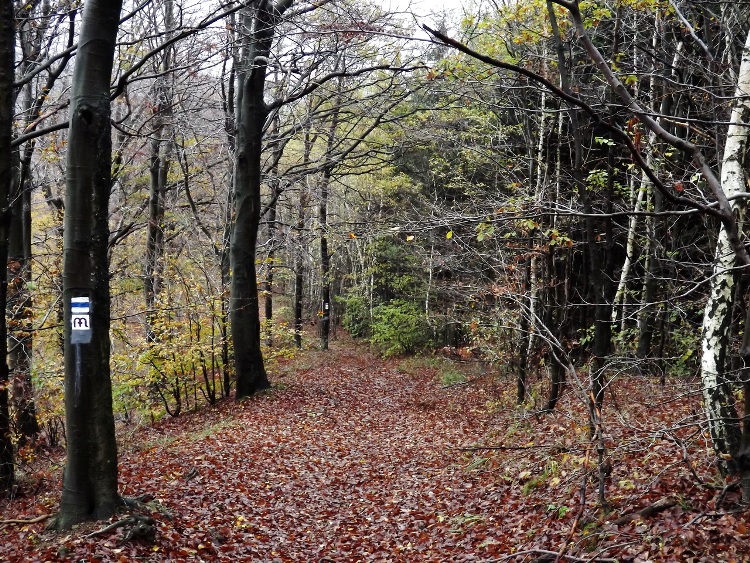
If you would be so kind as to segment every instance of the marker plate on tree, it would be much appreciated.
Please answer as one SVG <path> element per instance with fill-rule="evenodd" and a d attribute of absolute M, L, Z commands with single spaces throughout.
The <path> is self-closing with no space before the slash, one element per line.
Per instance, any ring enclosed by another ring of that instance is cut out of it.
<path fill-rule="evenodd" d="M 90 301 L 88 297 L 73 297 L 71 300 L 71 343 L 75 344 L 90 343 L 91 339 L 90 306 Z"/>

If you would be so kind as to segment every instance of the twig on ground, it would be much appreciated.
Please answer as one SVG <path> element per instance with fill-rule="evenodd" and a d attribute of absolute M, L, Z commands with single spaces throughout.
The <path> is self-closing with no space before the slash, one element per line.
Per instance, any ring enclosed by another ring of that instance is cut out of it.
<path fill-rule="evenodd" d="M 685 464 L 695 480 L 702 486 L 706 486 L 705 482 L 697 473 L 691 461 L 684 441 L 668 432 L 665 431 L 660 433 L 668 440 L 680 447 L 682 451 L 683 460 Z"/>
<path fill-rule="evenodd" d="M 670 497 L 665 497 L 644 508 L 639 511 L 623 515 L 611 522 L 612 524 L 617 525 L 624 524 L 639 518 L 647 518 L 669 509 L 677 505 L 678 504 L 677 499 Z"/>
<path fill-rule="evenodd" d="M 10 525 L 32 524 L 41 522 L 51 517 L 48 513 L 47 515 L 42 515 L 35 518 L 29 519 L 16 519 L 0 520 L 0 530 Z"/>
<path fill-rule="evenodd" d="M 727 494 L 731 491 L 739 489 L 740 485 L 740 481 L 734 481 L 736 482 L 729 483 L 723 487 L 721 491 L 717 496 L 714 506 L 718 509 L 723 503 Z"/>
<path fill-rule="evenodd" d="M 513 446 L 496 445 L 486 446 L 475 446 L 457 447 L 453 449 L 461 451 L 483 451 L 487 450 L 510 451 L 520 450 L 539 449 L 549 448 L 550 449 L 555 450 L 559 453 L 564 453 L 570 450 L 569 449 L 559 444 L 541 444 L 539 445 Z"/>
<path fill-rule="evenodd" d="M 704 512 L 698 515 L 682 526 L 684 528 L 688 527 L 702 519 L 711 517 L 712 518 L 720 517 L 726 515 L 737 514 L 745 512 L 750 510 L 750 505 L 736 509 L 719 512 Z"/>
<path fill-rule="evenodd" d="M 87 535 L 86 538 L 90 538 L 99 536 L 107 533 L 121 527 L 134 523 L 134 520 L 132 516 L 127 516 L 105 527 L 95 531 Z"/>
<path fill-rule="evenodd" d="M 550 562 L 554 558 L 560 556 L 559 552 L 541 549 L 531 549 L 527 550 L 519 551 L 518 552 L 488 561 L 485 563 L 498 563 L 509 560 L 516 557 L 524 555 L 534 555 L 549 556 Z M 562 554 L 561 558 L 569 561 L 585 563 L 617 563 L 618 559 L 608 558 L 602 558 L 598 557 L 588 558 Z"/>

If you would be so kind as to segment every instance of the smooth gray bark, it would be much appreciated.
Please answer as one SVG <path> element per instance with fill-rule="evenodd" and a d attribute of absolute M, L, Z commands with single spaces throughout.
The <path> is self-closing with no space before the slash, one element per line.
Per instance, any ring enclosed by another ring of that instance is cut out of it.
<path fill-rule="evenodd" d="M 276 26 L 283 12 L 292 4 L 292 0 L 284 0 L 277 3 L 265 0 L 250 5 L 249 12 L 243 19 L 247 34 L 242 71 L 238 75 L 236 133 L 236 153 L 234 173 L 234 220 L 230 246 L 231 282 L 230 315 L 236 374 L 236 399 L 241 399 L 269 386 L 261 349 L 261 330 L 256 263 L 257 239 L 260 220 L 262 168 L 261 163 L 263 134 L 268 111 L 264 98 L 267 67 Z"/>
<path fill-rule="evenodd" d="M 107 255 L 109 234 L 108 221 L 108 206 L 111 187 L 111 166 L 110 83 L 122 1 L 89 0 L 85 6 L 72 86 L 66 176 L 66 189 L 64 227 L 63 272 L 65 351 L 65 397 L 67 453 L 60 510 L 56 522 L 57 529 L 66 529 L 81 521 L 109 518 L 122 503 L 117 490 L 117 451 L 115 439 L 109 360 L 110 352 L 109 328 L 110 320 L 109 276 Z M 72 297 L 89 297 L 91 337 L 90 343 L 72 344 L 71 301 Z"/>

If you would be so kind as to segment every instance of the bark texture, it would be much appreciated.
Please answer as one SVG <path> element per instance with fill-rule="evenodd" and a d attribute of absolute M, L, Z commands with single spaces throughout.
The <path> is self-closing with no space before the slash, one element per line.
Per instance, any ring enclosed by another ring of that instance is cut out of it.
<path fill-rule="evenodd" d="M 67 454 L 60 510 L 56 522 L 57 529 L 66 529 L 81 521 L 108 518 L 117 510 L 121 502 L 117 490 L 117 457 L 111 397 L 109 324 L 110 308 L 108 264 L 108 207 L 111 183 L 110 80 L 122 1 L 92 0 L 86 3 L 72 85 L 66 178 L 63 272 L 65 348 L 65 399 L 67 442 Z M 75 344 L 71 342 L 71 297 L 89 297 L 91 305 L 90 317 L 91 343 Z"/>
<path fill-rule="evenodd" d="M 710 280 L 710 291 L 704 314 L 702 336 L 701 376 L 704 402 L 711 436 L 715 450 L 719 456 L 719 467 L 725 474 L 739 469 L 744 473 L 750 473 L 750 461 L 747 453 L 739 452 L 741 432 L 732 390 L 724 372 L 729 347 L 731 314 L 737 275 L 734 269 L 737 264 L 737 256 L 729 233 L 723 224 L 719 233 L 715 254 L 713 274 Z M 736 216 L 741 217 L 744 205 L 742 199 L 731 198 L 746 191 L 746 181 L 743 166 L 750 127 L 750 34 L 748 34 L 743 51 L 742 61 L 740 66 L 734 104 L 731 114 L 722 161 L 721 184 Z"/>
<path fill-rule="evenodd" d="M 264 0 L 252 6 L 244 19 L 246 37 L 244 69 L 238 74 L 236 134 L 236 156 L 234 174 L 234 221 L 230 245 L 231 283 L 230 314 L 236 373 L 236 398 L 241 399 L 269 386 L 261 349 L 261 328 L 256 267 L 256 257 L 258 230 L 260 221 L 262 168 L 261 163 L 263 137 L 268 110 L 264 100 L 266 74 L 275 28 L 281 15 L 291 4 L 290 0 L 278 4 Z"/>

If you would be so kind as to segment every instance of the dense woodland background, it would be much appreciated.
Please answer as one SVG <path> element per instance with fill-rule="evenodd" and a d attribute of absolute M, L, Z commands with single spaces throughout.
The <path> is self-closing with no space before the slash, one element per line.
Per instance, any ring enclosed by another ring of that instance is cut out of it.
<path fill-rule="evenodd" d="M 241 273 L 247 304 L 259 303 L 258 345 L 249 394 L 274 382 L 275 370 L 301 347 L 328 347 L 330 337 L 345 331 L 385 357 L 435 353 L 480 365 L 513 389 L 519 409 L 552 417 L 561 395 L 569 394 L 582 404 L 604 505 L 608 472 L 607 407 L 610 386 L 639 378 L 660 383 L 676 404 L 702 396 L 704 406 L 661 430 L 688 447 L 712 452 L 702 463 L 731 480 L 740 475 L 743 497 L 750 498 L 750 437 L 744 432 L 750 347 L 744 340 L 748 257 L 743 230 L 747 164 L 745 150 L 750 120 L 750 25 L 746 3 L 662 0 L 486 2 L 444 14 L 349 1 L 216 3 L 150 0 L 123 4 L 111 80 L 111 174 L 106 248 L 110 304 L 109 357 L 114 418 L 118 425 L 141 425 L 212 405 L 231 394 L 246 344 L 234 346 L 230 284 Z M 4 444 L 5 490 L 40 448 L 66 445 L 64 373 L 63 227 L 72 174 L 66 163 L 69 106 L 82 14 L 80 1 L 12 2 L 14 28 L 1 31 L 13 39 L 14 83 L 0 85 L 13 111 L 10 126 L 13 162 L 1 234 L 7 247 L 7 384 L 0 381 L 0 414 L 9 433 Z M 246 147 L 238 113 L 253 91 L 261 111 L 258 225 L 239 233 L 238 176 Z M 258 279 L 229 260 L 233 244 L 252 246 Z"/>

